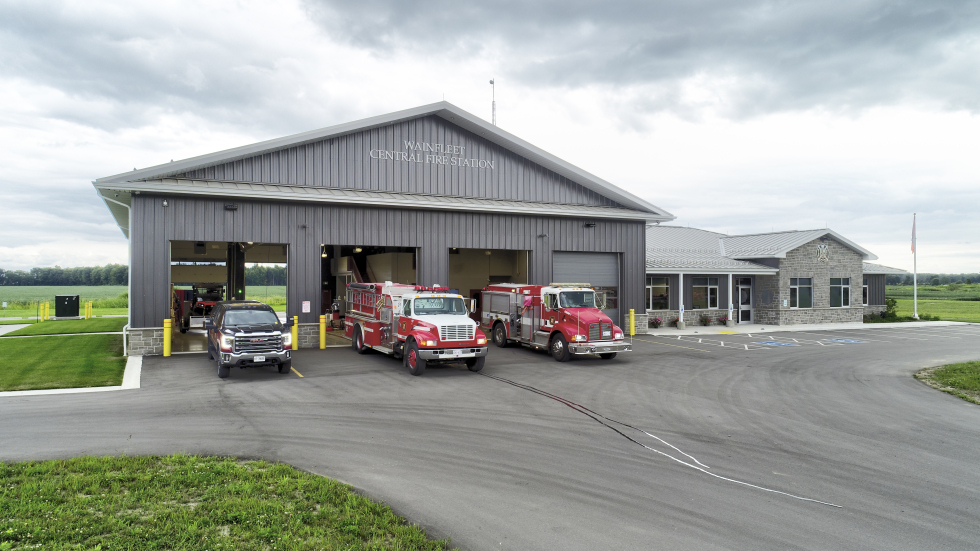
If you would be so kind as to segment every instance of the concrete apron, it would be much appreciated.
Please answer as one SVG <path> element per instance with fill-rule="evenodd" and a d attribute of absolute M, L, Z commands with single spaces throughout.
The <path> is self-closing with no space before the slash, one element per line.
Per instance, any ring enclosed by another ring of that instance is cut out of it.
<path fill-rule="evenodd" d="M 920 321 L 918 322 L 879 323 L 836 323 L 787 325 L 737 324 L 733 328 L 720 325 L 702 326 L 695 326 L 689 325 L 684 329 L 678 329 L 674 327 L 663 327 L 656 329 L 650 328 L 646 335 L 664 335 L 671 336 L 696 334 L 701 335 L 744 333 L 818 331 L 896 328 L 939 327 L 971 325 L 979 325 L 975 323 L 947 321 Z"/>

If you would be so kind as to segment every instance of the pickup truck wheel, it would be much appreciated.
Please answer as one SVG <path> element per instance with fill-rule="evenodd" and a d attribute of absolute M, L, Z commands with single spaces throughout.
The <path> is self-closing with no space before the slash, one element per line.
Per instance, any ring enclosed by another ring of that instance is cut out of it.
<path fill-rule="evenodd" d="M 426 366 L 426 360 L 420 357 L 418 346 L 414 341 L 408 347 L 405 357 L 405 364 L 408 368 L 411 374 L 416 376 L 421 375 L 424 373 Z"/>
<path fill-rule="evenodd" d="M 354 333 L 352 341 L 352 348 L 359 354 L 364 354 L 368 352 L 369 348 L 365 346 L 363 332 L 361 327 L 357 325 L 354 330 Z"/>
<path fill-rule="evenodd" d="M 613 352 L 614 353 L 605 353 L 599 354 L 600 358 L 604 360 L 608 360 L 612 359 L 616 357 L 617 353 Z"/>
<path fill-rule="evenodd" d="M 568 350 L 567 342 L 563 336 L 559 333 L 552 338 L 550 349 L 552 355 L 555 360 L 559 362 L 565 362 L 570 358 L 570 354 Z"/>
<path fill-rule="evenodd" d="M 492 339 L 495 345 L 502 348 L 507 346 L 508 342 L 507 343 L 506 332 L 503 323 L 498 322 L 493 326 L 492 333 Z"/>
<path fill-rule="evenodd" d="M 291 360 L 287 360 L 282 362 L 278 365 L 278 369 L 279 373 L 288 373 L 291 369 Z"/>
<path fill-rule="evenodd" d="M 221 364 L 219 359 L 218 366 L 218 378 L 227 378 L 230 374 L 230 366 Z"/>
<path fill-rule="evenodd" d="M 484 367 L 485 361 L 485 357 L 481 357 L 477 358 L 466 359 L 466 365 L 469 370 L 473 372 L 479 372 Z"/>

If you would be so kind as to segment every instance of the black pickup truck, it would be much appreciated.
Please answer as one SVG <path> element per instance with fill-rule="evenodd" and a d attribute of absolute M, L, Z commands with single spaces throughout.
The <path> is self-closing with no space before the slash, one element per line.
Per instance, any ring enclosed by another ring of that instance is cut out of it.
<path fill-rule="evenodd" d="M 281 323 L 273 309 L 269 306 L 257 301 L 220 301 L 215 304 L 205 322 L 205 328 L 207 332 L 209 359 L 217 361 L 219 378 L 228 378 L 232 365 L 242 368 L 260 366 L 277 366 L 279 373 L 288 373 L 291 368 L 291 353 L 293 345 L 290 332 L 291 322 Z"/>

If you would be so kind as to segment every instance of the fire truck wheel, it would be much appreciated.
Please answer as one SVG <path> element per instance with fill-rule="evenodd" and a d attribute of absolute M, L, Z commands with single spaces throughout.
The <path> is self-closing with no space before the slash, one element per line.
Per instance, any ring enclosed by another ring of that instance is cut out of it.
<path fill-rule="evenodd" d="M 553 337 L 550 348 L 552 355 L 556 361 L 562 362 L 567 361 L 570 357 L 568 349 L 567 342 L 563 336 L 559 333 Z"/>
<path fill-rule="evenodd" d="M 365 346 L 363 332 L 360 326 L 356 324 L 352 341 L 352 348 L 359 354 L 366 354 L 369 350 L 367 346 Z"/>
<path fill-rule="evenodd" d="M 283 362 L 281 362 L 278 366 L 278 372 L 281 373 L 287 373 L 290 371 L 291 367 L 291 360 L 287 360 Z"/>
<path fill-rule="evenodd" d="M 409 344 L 404 360 L 405 365 L 409 370 L 411 374 L 417 376 L 424 373 L 426 366 L 426 360 L 420 357 L 418 351 L 417 343 L 413 342 Z"/>
<path fill-rule="evenodd" d="M 502 348 L 507 346 L 508 342 L 507 341 L 505 329 L 503 323 L 498 322 L 493 326 L 492 333 L 492 339 L 495 345 Z"/>
<path fill-rule="evenodd" d="M 484 366 L 485 362 L 485 357 L 479 357 L 466 360 L 466 365 L 469 370 L 473 372 L 477 372 L 481 371 Z"/>
<path fill-rule="evenodd" d="M 607 353 L 599 354 L 600 358 L 604 360 L 608 360 L 612 359 L 616 357 L 617 353 L 613 352 L 614 353 Z"/>

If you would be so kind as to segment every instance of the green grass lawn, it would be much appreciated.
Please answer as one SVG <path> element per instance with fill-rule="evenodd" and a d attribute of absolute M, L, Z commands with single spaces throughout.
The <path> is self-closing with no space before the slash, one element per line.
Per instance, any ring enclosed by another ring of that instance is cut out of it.
<path fill-rule="evenodd" d="M 126 360 L 122 355 L 122 335 L 79 335 L 57 337 L 0 338 L 0 391 L 70 388 L 121 385 Z"/>
<path fill-rule="evenodd" d="M 27 327 L 6 334 L 5 336 L 30 335 L 44 335 L 76 333 L 120 332 L 127 322 L 127 318 L 94 318 L 78 320 L 51 320 L 33 324 Z"/>
<path fill-rule="evenodd" d="M 918 311 L 920 315 L 925 314 L 938 316 L 941 320 L 955 321 L 980 322 L 980 301 L 969 301 L 924 299 L 920 298 L 918 302 Z M 911 316 L 913 312 L 913 299 L 897 299 L 897 315 L 902 316 Z"/>
<path fill-rule="evenodd" d="M 980 284 L 975 283 L 971 284 L 954 284 L 934 286 L 930 285 L 919 284 L 917 291 L 919 299 L 926 298 L 948 299 L 973 298 L 980 297 Z M 914 290 L 913 286 L 908 286 L 888 285 L 886 288 L 886 296 L 893 298 L 913 298 Z"/>
<path fill-rule="evenodd" d="M 164 457 L 88 457 L 40 462 L 0 463 L 0 550 L 33 549 L 78 550 L 143 549 L 220 550 L 259 549 L 276 550 L 447 550 L 448 541 L 431 541 L 424 532 L 393 513 L 390 508 L 358 495 L 347 485 L 284 465 L 233 459 L 179 455 Z"/>
<path fill-rule="evenodd" d="M 980 361 L 973 361 L 946 365 L 936 368 L 929 368 L 918 372 L 915 376 L 935 388 L 974 403 L 980 404 Z"/>

